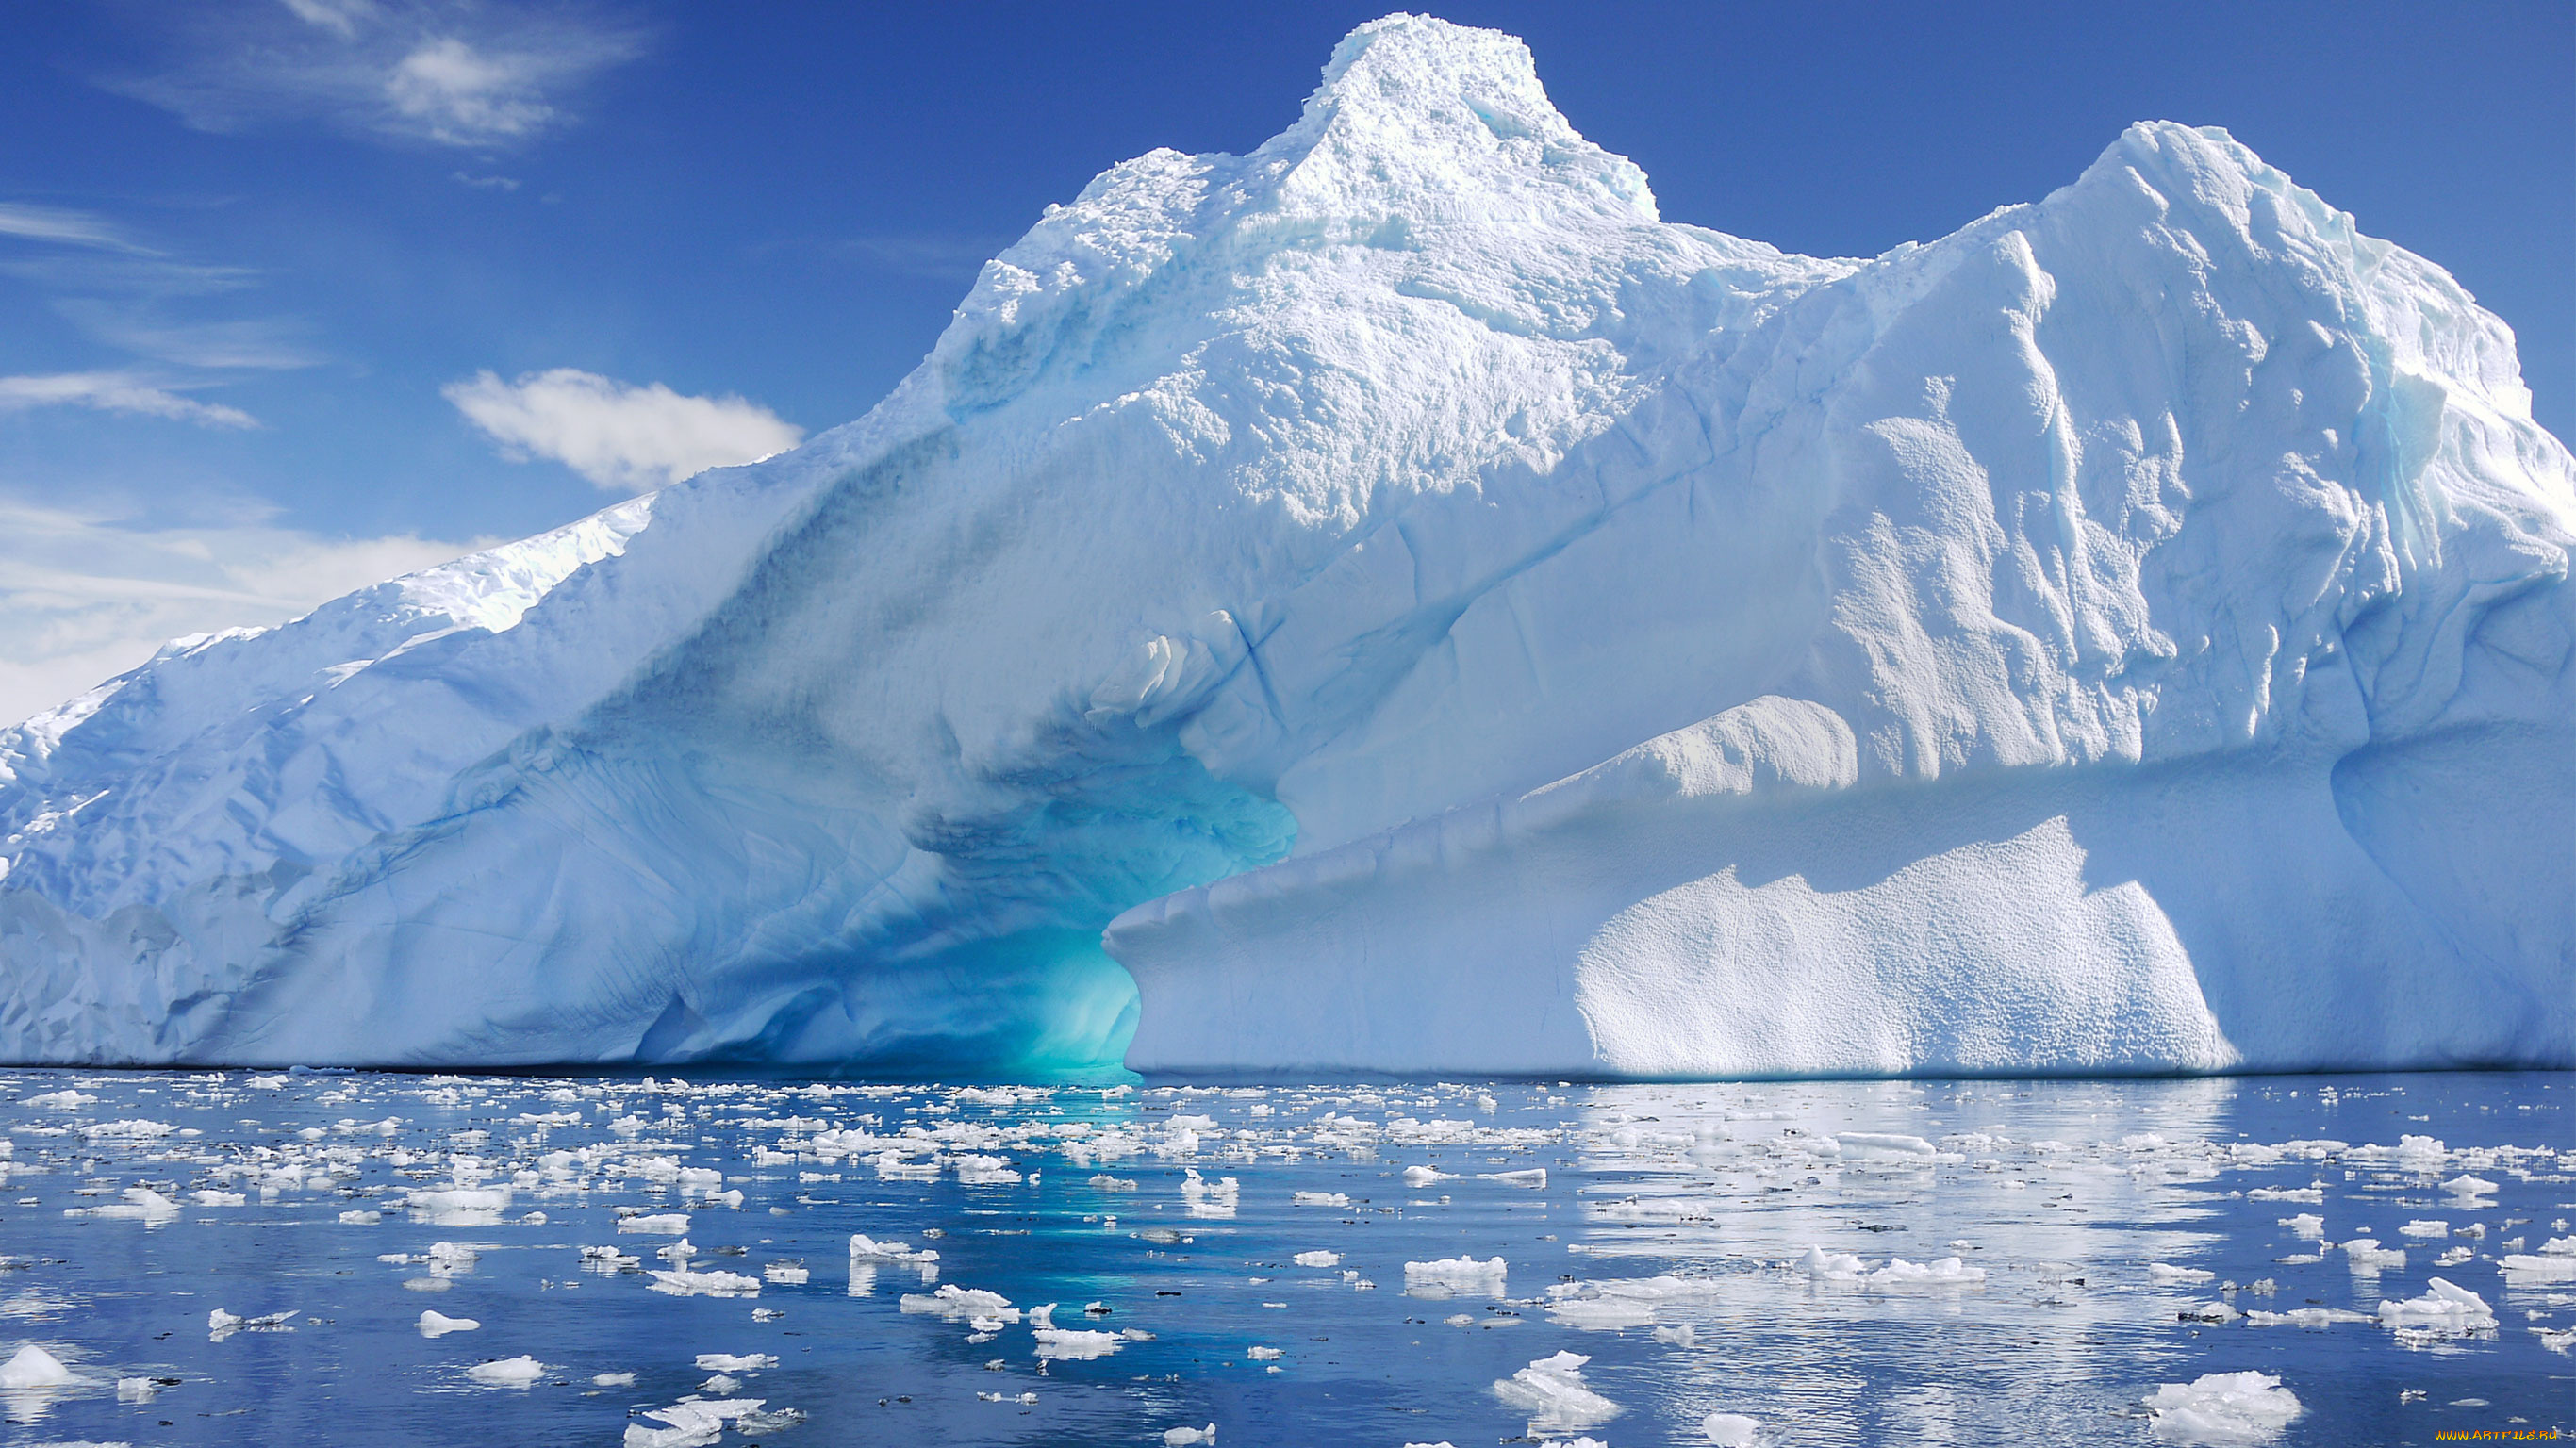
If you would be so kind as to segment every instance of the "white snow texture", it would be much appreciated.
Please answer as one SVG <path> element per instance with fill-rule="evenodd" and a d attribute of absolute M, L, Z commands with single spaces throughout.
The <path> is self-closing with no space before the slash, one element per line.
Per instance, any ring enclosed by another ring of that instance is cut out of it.
<path fill-rule="evenodd" d="M 282 627 L 195 639 L 0 738 L 0 1054 L 20 1062 L 487 1063 L 754 1061 L 884 1069 L 1498 1072 L 1654 1076 L 2576 1065 L 2575 466 L 2532 417 L 2508 330 L 2432 264 L 2376 239 L 2220 131 L 2139 124 L 2068 188 L 1872 260 L 1818 260 L 1659 218 L 1644 175 L 1574 131 L 1510 36 L 1396 15 L 1347 37 L 1297 124 L 1247 157 L 1156 152 L 1112 168 L 988 266 L 925 362 L 868 416 L 765 463 L 716 471 L 549 534 L 357 593 Z"/>

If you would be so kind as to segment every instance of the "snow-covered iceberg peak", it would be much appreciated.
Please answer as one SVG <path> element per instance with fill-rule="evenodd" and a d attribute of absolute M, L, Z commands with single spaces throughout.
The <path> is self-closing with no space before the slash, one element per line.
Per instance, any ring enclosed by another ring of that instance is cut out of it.
<path fill-rule="evenodd" d="M 2508 332 L 2433 265 L 2376 240 L 2220 132 L 2141 124 L 2066 189 L 1870 261 L 1813 259 L 1659 218 L 1644 176 L 1572 129 L 1511 37 L 1400 15 L 1355 31 L 1292 126 L 1247 156 L 1154 153 L 1111 168 L 988 265 L 923 364 L 868 416 L 788 454 L 332 604 L 282 629 L 191 644 L 0 741 L 0 1056 L 44 1060 L 474 1062 L 753 1060 L 858 1069 L 1196 1068 L 1689 1073 L 2203 1069 L 2576 1060 L 2576 843 L 2547 806 L 2576 793 L 2576 607 L 2566 586 L 2576 465 L 2530 418 Z"/>
<path fill-rule="evenodd" d="M 1362 26 L 1340 42 L 1298 124 L 1254 154 L 1255 165 L 1285 168 L 1276 185 L 1280 213 L 1338 221 L 1455 219 L 1484 222 L 1563 222 L 1587 215 L 1617 224 L 1658 220 L 1646 175 L 1627 159 L 1603 150 L 1578 133 L 1547 97 L 1527 46 L 1512 36 L 1401 14 Z"/>

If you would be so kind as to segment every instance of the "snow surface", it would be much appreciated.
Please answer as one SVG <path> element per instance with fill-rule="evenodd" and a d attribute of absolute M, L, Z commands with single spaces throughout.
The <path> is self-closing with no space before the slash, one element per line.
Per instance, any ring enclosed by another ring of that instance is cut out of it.
<path fill-rule="evenodd" d="M 2433 264 L 2374 239 L 2220 131 L 2136 125 L 2065 190 L 1872 260 L 1816 260 L 1659 218 L 1644 175 L 1573 130 L 1510 37 L 1397 15 L 1347 37 L 1297 124 L 1246 157 L 1156 152 L 1112 168 L 988 266 L 925 362 L 868 416 L 763 464 L 717 471 L 558 531 L 360 592 L 279 628 L 197 638 L 0 738 L 0 1055 L 17 1060 L 281 1063 L 770 1061 L 908 1067 L 1468 1071 L 1674 1075 L 2576 1064 L 2576 596 L 2576 463 L 2531 419 L 2509 332 Z"/>

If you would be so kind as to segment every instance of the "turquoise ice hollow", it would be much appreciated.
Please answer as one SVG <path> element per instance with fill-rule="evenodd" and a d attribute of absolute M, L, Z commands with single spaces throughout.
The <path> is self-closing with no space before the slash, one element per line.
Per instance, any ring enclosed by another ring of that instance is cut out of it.
<path fill-rule="evenodd" d="M 1294 125 L 1247 156 L 1157 151 L 1111 168 L 988 265 L 927 358 L 869 415 L 763 464 L 715 471 L 555 531 L 349 595 L 283 627 L 190 639 L 0 740 L 0 1058 L 26 1062 L 477 1065 L 719 1062 L 860 1073 L 1383 1072 L 1683 1077 L 2576 1065 L 2575 464 L 2531 416 L 2509 332 L 2434 264 L 2375 239 L 2221 131 L 2141 123 L 2063 190 L 1874 259 L 1811 259 L 1660 217 L 1644 174 L 1574 131 L 1510 36 L 1399 15 L 1350 34 Z"/>

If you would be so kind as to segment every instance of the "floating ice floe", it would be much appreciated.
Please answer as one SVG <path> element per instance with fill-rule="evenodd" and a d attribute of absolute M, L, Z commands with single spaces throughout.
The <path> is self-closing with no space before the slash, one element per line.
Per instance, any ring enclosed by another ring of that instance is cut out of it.
<path fill-rule="evenodd" d="M 687 1400 L 667 1408 L 649 1411 L 640 1416 L 667 1425 L 658 1429 L 632 1421 L 625 1428 L 622 1448 L 706 1448 L 719 1442 L 726 1423 L 739 1421 L 756 1413 L 765 1404 L 763 1399 Z"/>
<path fill-rule="evenodd" d="M 2376 1313 L 2382 1325 L 2402 1333 L 2411 1330 L 2443 1336 L 2455 1336 L 2494 1328 L 2498 1322 L 2492 1310 L 2479 1295 L 2439 1277 L 2431 1277 L 2425 1294 L 2405 1301 L 2383 1300 Z"/>
<path fill-rule="evenodd" d="M 432 1310 L 424 1310 L 417 1320 L 417 1329 L 424 1338 L 435 1338 L 451 1333 L 480 1330 L 481 1324 L 477 1319 L 447 1316 Z"/>
<path fill-rule="evenodd" d="M 1301 1206 L 1346 1207 L 1350 1205 L 1350 1199 L 1346 1193 L 1299 1190 L 1293 1193 L 1293 1205 Z"/>
<path fill-rule="evenodd" d="M 1293 1260 L 1298 1266 L 1313 1268 L 1332 1268 L 1340 1265 L 1341 1257 L 1339 1253 L 1326 1250 L 1312 1250 L 1295 1253 Z"/>
<path fill-rule="evenodd" d="M 2337 1323 L 2361 1323 L 2377 1321 L 2373 1315 L 2343 1309 L 2320 1307 L 2306 1307 L 2280 1312 L 2253 1310 L 2244 1314 L 2247 1325 L 2256 1327 L 2286 1325 L 2315 1329 L 2323 1329 Z"/>
<path fill-rule="evenodd" d="M 1105 1356 L 1117 1350 L 1125 1340 L 1120 1333 L 1078 1329 L 1062 1329 L 1051 1327 L 1037 1327 L 1034 1332 L 1037 1356 L 1046 1359 L 1069 1360 L 1088 1360 Z"/>
<path fill-rule="evenodd" d="M 2210 1270 L 2178 1266 L 2161 1262 L 2150 1262 L 2147 1269 L 2150 1278 L 2159 1283 L 2177 1283 L 2192 1284 L 2208 1282 L 2216 1275 Z"/>
<path fill-rule="evenodd" d="M 758 1296 L 763 1286 L 760 1279 L 727 1271 L 651 1270 L 648 1274 L 654 1279 L 649 1289 L 674 1295 Z"/>
<path fill-rule="evenodd" d="M 523 1356 L 487 1361 L 466 1368 L 466 1376 L 476 1383 L 487 1386 L 524 1389 L 542 1379 L 549 1368 L 532 1356 Z"/>
<path fill-rule="evenodd" d="M 44 1347 L 31 1343 L 23 1346 L 4 1363 L 0 1363 L 0 1389 L 15 1391 L 68 1385 L 75 1380 L 68 1367 Z"/>
<path fill-rule="evenodd" d="M 83 1137 L 94 1142 L 104 1140 L 149 1140 L 167 1136 L 181 1130 L 173 1124 L 141 1119 L 127 1119 L 95 1124 L 82 1128 Z"/>
<path fill-rule="evenodd" d="M 508 1187 L 479 1187 L 458 1186 L 444 1189 L 406 1189 L 406 1204 L 416 1218 L 437 1226 L 476 1226 L 497 1224 L 500 1212 L 510 1205 L 512 1190 Z"/>
<path fill-rule="evenodd" d="M 1503 1258 L 1497 1256 L 1482 1261 L 1469 1257 L 1405 1263 L 1406 1292 L 1417 1296 L 1440 1297 L 1468 1293 L 1478 1293 L 1500 1297 L 1504 1293 L 1507 1265 Z"/>
<path fill-rule="evenodd" d="M 1187 1169 L 1182 1188 L 1185 1209 L 1192 1217 L 1231 1218 L 1236 1214 L 1240 1193 L 1238 1178 L 1226 1176 L 1213 1183 L 1207 1182 L 1195 1168 Z"/>
<path fill-rule="evenodd" d="M 147 1187 L 126 1187 L 119 1202 L 90 1207 L 64 1209 L 64 1217 L 115 1220 L 139 1220 L 152 1227 L 176 1219 L 181 1210 L 180 1204 Z"/>
<path fill-rule="evenodd" d="M 702 1371 L 729 1373 L 757 1371 L 776 1367 L 780 1361 L 775 1355 L 763 1354 L 738 1355 L 719 1353 L 700 1353 L 694 1359 L 695 1368 Z"/>
<path fill-rule="evenodd" d="M 1515 1372 L 1510 1378 L 1495 1381 L 1492 1392 L 1506 1404 L 1529 1414 L 1529 1434 L 1584 1429 L 1608 1420 L 1622 1411 L 1618 1405 L 1584 1385 L 1579 1370 L 1591 1360 L 1585 1355 L 1561 1351 Z"/>
<path fill-rule="evenodd" d="M 996 1318 L 1006 1322 L 1018 1322 L 1023 1314 L 1000 1294 L 982 1290 L 962 1288 L 953 1283 L 941 1285 L 931 1294 L 905 1294 L 899 1298 L 899 1310 L 905 1313 L 935 1315 L 954 1320 L 979 1317 Z"/>
<path fill-rule="evenodd" d="M 897 1241 L 879 1242 L 862 1233 L 853 1235 L 849 1242 L 849 1257 L 866 1261 L 890 1261 L 921 1265 L 936 1263 L 941 1256 L 936 1249 L 914 1249 L 906 1243 Z"/>
<path fill-rule="evenodd" d="M 2507 1277 L 2509 1284 L 2522 1285 L 2545 1282 L 2576 1281 L 2576 1238 L 2556 1238 L 2548 1241 L 2535 1253 L 2509 1253 L 2499 1259 L 2498 1267 Z"/>
<path fill-rule="evenodd" d="M 1192 1448 L 1196 1445 L 1215 1444 L 1217 1433 L 1216 1426 L 1211 1423 L 1199 1428 L 1177 1427 L 1164 1431 L 1161 1440 L 1166 1448 Z"/>
<path fill-rule="evenodd" d="M 1760 1428 L 1760 1422 L 1751 1416 L 1724 1412 L 1712 1412 L 1702 1420 L 1703 1434 L 1715 1448 L 1753 1448 Z"/>
<path fill-rule="evenodd" d="M 1974 1286 L 1983 1283 L 1987 1274 L 1983 1269 L 1966 1266 L 1961 1257 L 1954 1256 L 1920 1264 L 1892 1256 L 1887 1265 L 1873 1270 L 1857 1255 L 1826 1252 L 1813 1246 L 1797 1264 L 1812 1280 L 1856 1284 L 1866 1288 L 1883 1290 Z"/>
<path fill-rule="evenodd" d="M 2210 1445 L 2253 1445 L 2272 1441 L 2303 1409 L 2297 1398 L 2278 1378 L 2255 1371 L 2204 1374 L 2189 1385 L 2164 1384 L 2141 1400 L 2152 1416 L 2152 1429 L 2158 1438 L 2174 1443 Z"/>
<path fill-rule="evenodd" d="M 237 1332 L 248 1331 L 293 1331 L 291 1320 L 298 1310 L 293 1309 L 257 1316 L 241 1316 L 216 1307 L 210 1311 L 207 1318 L 210 1340 L 221 1341 Z"/>
<path fill-rule="evenodd" d="M 2351 1270 L 2358 1274 L 2375 1274 L 2385 1270 L 2403 1269 L 2407 1256 L 2405 1249 L 2383 1249 L 2376 1238 L 2356 1237 L 2339 1244 Z"/>
<path fill-rule="evenodd" d="M 1919 1136 L 1881 1133 L 1844 1132 L 1836 1134 L 1830 1139 L 1845 1159 L 1902 1161 L 1912 1163 L 1930 1163 L 1942 1155 L 1933 1144 Z"/>
<path fill-rule="evenodd" d="M 641 1214 L 619 1218 L 616 1229 L 622 1233 L 658 1234 L 680 1236 L 689 1232 L 690 1220 L 686 1214 Z"/>

